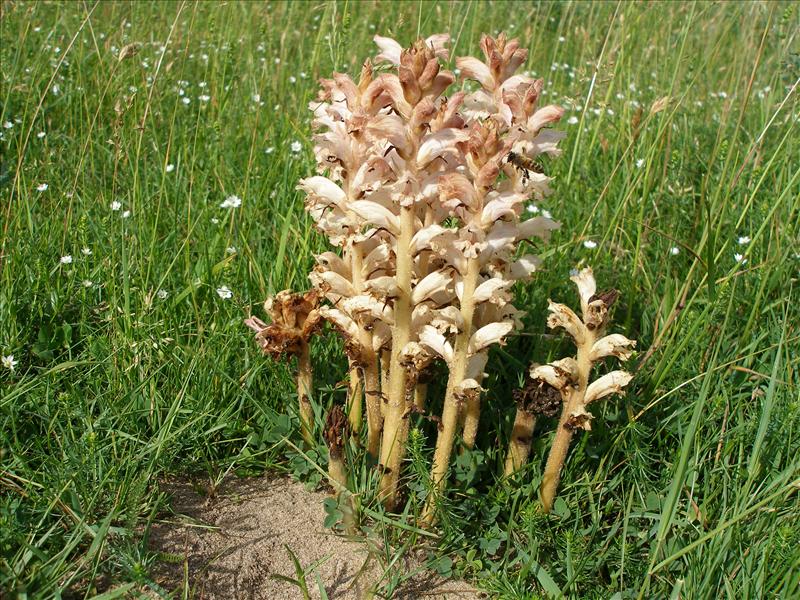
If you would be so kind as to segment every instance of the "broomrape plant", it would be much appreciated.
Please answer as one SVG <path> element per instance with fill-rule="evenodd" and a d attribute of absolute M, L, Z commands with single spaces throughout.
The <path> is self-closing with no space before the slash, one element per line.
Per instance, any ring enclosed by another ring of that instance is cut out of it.
<path fill-rule="evenodd" d="M 528 58 L 516 39 L 482 37 L 483 58 L 459 57 L 455 62 L 462 75 L 459 90 L 444 96 L 457 79 L 439 63 L 449 58 L 449 36 L 439 33 L 404 49 L 393 39 L 376 36 L 379 68 L 365 60 L 358 81 L 339 73 L 322 80 L 318 101 L 312 102 L 315 156 L 318 174 L 298 182 L 306 194 L 305 209 L 335 249 L 318 255 L 311 277 L 312 295 L 328 302 L 315 310 L 315 316 L 328 321 L 343 336 L 350 369 L 350 389 L 347 403 L 349 426 L 356 441 L 362 425 L 362 400 L 366 405 L 366 449 L 381 465 L 380 496 L 388 508 L 395 508 L 411 413 L 425 411 L 428 373 L 434 360 L 443 360 L 449 372 L 432 467 L 432 489 L 423 518 L 432 523 L 437 499 L 441 497 L 454 443 L 459 432 L 467 448 L 474 446 L 479 420 L 481 390 L 489 349 L 521 326 L 520 313 L 512 303 L 514 282 L 528 279 L 541 264 L 537 255 L 519 253 L 521 243 L 537 238 L 545 243 L 559 224 L 544 215 L 522 221 L 523 208 L 530 199 L 541 200 L 550 194 L 550 178 L 534 167 L 537 156 L 559 156 L 558 142 L 565 134 L 548 128 L 563 116 L 561 106 L 538 106 L 544 82 L 515 73 Z M 520 446 L 510 464 L 523 463 L 528 452 Z M 249 323 L 264 339 L 263 324 L 250 318 Z M 340 455 L 341 435 L 337 433 L 335 455 Z M 337 417 L 336 432 L 342 432 L 341 417 Z"/>

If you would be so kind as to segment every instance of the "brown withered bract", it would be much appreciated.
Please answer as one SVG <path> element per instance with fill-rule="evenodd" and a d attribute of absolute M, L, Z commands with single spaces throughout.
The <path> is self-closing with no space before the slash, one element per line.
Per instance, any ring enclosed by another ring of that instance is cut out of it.
<path fill-rule="evenodd" d="M 562 404 L 562 396 L 558 389 L 541 380 L 535 380 L 526 375 L 526 384 L 522 389 L 514 390 L 513 395 L 520 408 L 532 414 L 550 417 L 557 415 L 561 408 Z"/>
<path fill-rule="evenodd" d="M 273 321 L 269 325 L 257 317 L 251 317 L 245 320 L 245 324 L 256 332 L 256 341 L 265 353 L 276 359 L 283 355 L 298 355 L 311 337 L 321 326 L 322 320 L 317 308 L 319 303 L 319 294 L 313 290 L 303 293 L 292 293 L 288 290 L 284 290 L 265 302 L 265 309 Z"/>
<path fill-rule="evenodd" d="M 348 425 L 348 420 L 340 405 L 334 404 L 329 411 L 326 419 L 326 423 L 323 435 L 326 442 L 332 455 L 336 456 L 340 456 L 343 450 L 345 441 L 347 437 Z"/>

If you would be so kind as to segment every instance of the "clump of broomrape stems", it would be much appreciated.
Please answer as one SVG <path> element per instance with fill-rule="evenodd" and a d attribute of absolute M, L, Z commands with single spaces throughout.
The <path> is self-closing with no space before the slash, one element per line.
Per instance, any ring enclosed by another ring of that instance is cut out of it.
<path fill-rule="evenodd" d="M 561 106 L 538 106 L 544 82 L 515 73 L 527 61 L 527 51 L 503 35 L 480 40 L 484 58 L 458 57 L 455 62 L 461 77 L 460 89 L 444 96 L 458 78 L 439 63 L 449 58 L 448 35 L 434 35 L 405 49 L 392 39 L 377 36 L 379 70 L 367 59 L 357 82 L 340 72 L 322 81 L 318 100 L 311 103 L 317 175 L 301 180 L 298 187 L 306 193 L 305 208 L 335 249 L 318 255 L 311 279 L 314 296 L 327 300 L 313 315 L 329 321 L 344 338 L 350 373 L 348 421 L 355 440 L 362 427 L 362 400 L 366 405 L 366 451 L 381 464 L 380 496 L 388 508 L 395 508 L 411 413 L 426 411 L 427 377 L 434 360 L 443 360 L 449 371 L 432 468 L 432 489 L 423 518 L 430 523 L 443 488 L 457 434 L 468 448 L 474 445 L 479 421 L 482 386 L 489 348 L 520 327 L 520 313 L 512 303 L 512 284 L 529 278 L 540 265 L 538 256 L 518 252 L 522 243 L 536 238 L 545 242 L 560 224 L 542 215 L 523 220 L 525 203 L 550 195 L 549 179 L 534 161 L 542 155 L 557 157 L 563 133 L 547 128 L 563 116 Z M 531 444 L 524 420 L 546 399 L 551 410 L 552 393 L 541 389 L 519 399 L 522 416 L 510 470 L 525 460 Z M 261 342 L 265 339 L 263 323 L 249 319 Z M 341 417 L 336 416 L 336 432 L 342 432 Z"/>

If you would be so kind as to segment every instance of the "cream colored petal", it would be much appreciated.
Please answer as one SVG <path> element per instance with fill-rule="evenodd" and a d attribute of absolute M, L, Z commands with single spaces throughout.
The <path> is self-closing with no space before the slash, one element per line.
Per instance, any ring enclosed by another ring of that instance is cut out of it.
<path fill-rule="evenodd" d="M 314 195 L 325 200 L 330 204 L 334 204 L 338 205 L 344 202 L 346 198 L 344 191 L 335 183 L 326 177 L 318 176 L 315 176 L 299 180 L 298 188 L 310 195 Z"/>
<path fill-rule="evenodd" d="M 445 61 L 449 60 L 449 51 L 446 46 L 450 41 L 450 35 L 446 33 L 442 33 L 438 34 L 434 34 L 425 39 L 426 45 L 434 50 L 434 54 L 439 58 Z"/>
<path fill-rule="evenodd" d="M 636 341 L 631 340 L 620 334 L 610 334 L 598 340 L 593 344 L 590 355 L 590 360 L 593 362 L 609 356 L 614 356 L 623 361 L 627 361 L 636 345 Z"/>
<path fill-rule="evenodd" d="M 452 273 L 441 271 L 433 271 L 416 284 L 412 292 L 412 304 L 417 304 L 427 299 L 432 296 L 437 292 L 446 289 L 452 280 Z"/>
<path fill-rule="evenodd" d="M 593 401 L 600 399 L 611 394 L 621 393 L 623 388 L 632 380 L 633 375 L 625 371 L 617 370 L 619 371 L 613 371 L 601 377 L 589 385 L 586 391 L 584 403 L 588 404 Z"/>
<path fill-rule="evenodd" d="M 589 300 L 596 292 L 596 282 L 591 267 L 586 267 L 577 274 L 569 278 L 577 285 L 581 302 L 581 307 L 585 317 L 588 313 L 588 308 Z"/>
<path fill-rule="evenodd" d="M 350 270 L 341 257 L 332 252 L 328 251 L 315 256 L 316 263 L 326 270 L 335 272 L 349 279 L 350 277 Z"/>
<path fill-rule="evenodd" d="M 390 344 L 392 336 L 391 327 L 385 323 L 377 321 L 373 324 L 372 337 L 372 344 L 373 350 L 377 352 L 386 347 Z"/>
<path fill-rule="evenodd" d="M 350 281 L 345 278 L 341 275 L 332 271 L 326 271 L 318 274 L 319 279 L 324 283 L 322 287 L 326 288 L 326 292 L 332 292 L 332 293 L 344 296 L 351 296 L 355 294 L 355 292 Z"/>
<path fill-rule="evenodd" d="M 495 83 L 488 66 L 476 58 L 467 56 L 468 57 L 457 57 L 456 62 L 457 68 L 461 70 L 461 74 L 462 78 L 476 80 L 485 88 L 490 90 L 494 89 Z"/>
<path fill-rule="evenodd" d="M 399 232 L 400 226 L 398 217 L 387 208 L 382 205 L 375 202 L 364 200 L 349 203 L 349 209 L 363 219 L 365 222 L 387 230 L 396 236 Z"/>
<path fill-rule="evenodd" d="M 452 346 L 440 332 L 434 327 L 428 325 L 423 327 L 419 335 L 419 343 L 429 348 L 445 360 L 448 364 L 452 364 L 454 354 Z"/>
<path fill-rule="evenodd" d="M 438 330 L 443 333 L 450 333 L 454 334 L 463 330 L 464 321 L 459 309 L 451 305 L 438 310 L 436 310 L 430 322 Z"/>
<path fill-rule="evenodd" d="M 436 158 L 455 151 L 455 144 L 468 139 L 469 135 L 467 131 L 450 128 L 446 128 L 426 136 L 421 144 L 416 158 L 418 166 L 423 168 Z"/>
<path fill-rule="evenodd" d="M 482 351 L 469 357 L 465 377 L 479 381 L 483 378 L 484 373 L 483 372 L 488 361 L 488 352 Z"/>
<path fill-rule="evenodd" d="M 591 430 L 591 420 L 593 419 L 593 415 L 585 410 L 584 406 L 581 406 L 570 412 L 565 423 L 568 428 L 575 429 L 583 429 L 588 431 Z"/>
<path fill-rule="evenodd" d="M 574 359 L 568 358 L 548 364 L 531 366 L 530 375 L 532 379 L 543 381 L 555 388 L 565 392 L 574 385 L 577 379 L 577 364 Z"/>
<path fill-rule="evenodd" d="M 533 237 L 537 237 L 545 241 L 549 241 L 552 231 L 559 229 L 561 227 L 561 223 L 545 217 L 540 216 L 520 222 L 518 225 L 518 240 L 529 239 Z"/>
<path fill-rule="evenodd" d="M 402 46 L 395 40 L 391 38 L 374 35 L 373 40 L 381 51 L 376 57 L 376 61 L 385 61 L 396 65 L 400 65 L 400 58 L 402 50 Z"/>
<path fill-rule="evenodd" d="M 538 256 L 532 255 L 525 255 L 510 265 L 508 273 L 511 278 L 515 280 L 523 280 L 528 278 L 541 266 L 542 261 Z"/>
<path fill-rule="evenodd" d="M 481 215 L 481 221 L 484 226 L 487 226 L 499 220 L 510 221 L 516 217 L 516 212 L 513 206 L 502 200 L 492 200 L 485 205 Z"/>
<path fill-rule="evenodd" d="M 322 317 L 333 324 L 344 334 L 353 339 L 356 339 L 358 332 L 358 327 L 354 321 L 347 315 L 343 311 L 325 306 L 319 309 L 319 312 Z"/>
<path fill-rule="evenodd" d="M 430 248 L 432 240 L 450 231 L 450 230 L 443 227 L 437 224 L 434 224 L 423 228 L 416 232 L 412 239 L 410 249 L 412 254 L 416 255 L 419 251 Z"/>
<path fill-rule="evenodd" d="M 503 339 L 513 328 L 513 322 L 496 322 L 484 326 L 477 330 L 472 336 L 469 342 L 468 353 L 474 354 L 495 343 L 501 343 Z"/>
<path fill-rule="evenodd" d="M 513 281 L 495 277 L 487 280 L 480 284 L 475 290 L 473 296 L 473 300 L 476 304 L 487 301 L 500 291 L 505 289 L 514 283 Z"/>
<path fill-rule="evenodd" d="M 571 309 L 565 305 L 549 301 L 548 308 L 550 312 L 548 316 L 547 323 L 548 327 L 552 329 L 563 328 L 572 336 L 575 341 L 576 345 L 581 345 L 586 338 L 586 330 L 585 326 L 575 313 Z"/>
<path fill-rule="evenodd" d="M 551 124 L 560 120 L 564 113 L 564 108 L 556 105 L 548 105 L 538 110 L 528 119 L 527 126 L 528 133 L 536 134 L 544 126 Z"/>
<path fill-rule="evenodd" d="M 391 276 L 380 276 L 365 281 L 364 286 L 365 291 L 379 298 L 396 298 L 399 294 L 399 288 L 395 277 Z"/>

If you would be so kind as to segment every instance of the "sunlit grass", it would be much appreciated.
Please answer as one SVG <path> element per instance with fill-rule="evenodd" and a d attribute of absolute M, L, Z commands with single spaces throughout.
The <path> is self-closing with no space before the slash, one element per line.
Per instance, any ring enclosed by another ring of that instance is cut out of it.
<path fill-rule="evenodd" d="M 544 254 L 546 268 L 521 294 L 528 329 L 491 362 L 484 437 L 455 463 L 451 499 L 431 560 L 442 572 L 455 571 L 502 597 L 521 598 L 563 594 L 573 597 L 788 597 L 798 594 L 800 433 L 798 272 L 800 268 L 799 13 L 790 3 L 530 3 L 14 3 L 2 4 L 0 118 L 0 355 L 17 360 L 14 370 L 1 366 L 0 588 L 45 598 L 65 588 L 90 597 L 105 582 L 148 584 L 152 562 L 143 533 L 163 505 L 156 478 L 187 471 L 217 481 L 229 470 L 249 475 L 273 468 L 320 476 L 280 440 L 292 428 L 279 415 L 295 411 L 290 369 L 263 359 L 242 322 L 271 292 L 304 287 L 314 252 L 325 246 L 305 215 L 296 181 L 312 172 L 308 103 L 316 95 L 316 80 L 334 70 L 357 72 L 376 32 L 409 42 L 418 34 L 449 31 L 456 54 L 477 54 L 480 34 L 505 30 L 532 50 L 526 70 L 545 79 L 546 101 L 565 105 L 563 156 L 546 164 L 557 193 L 530 211 L 548 211 L 564 225 Z M 537 513 L 537 491 L 553 425 L 543 422 L 533 443 L 531 464 L 512 483 L 499 478 L 514 414 L 511 393 L 529 362 L 556 359 L 565 341 L 545 334 L 546 299 L 571 295 L 570 269 L 585 265 L 622 292 L 614 320 L 639 343 L 638 372 L 627 397 L 602 405 L 597 428 L 573 443 L 552 517 Z M 314 346 L 322 404 L 343 399 L 345 364 L 334 338 Z M 418 510 L 435 426 L 421 419 L 408 447 L 411 510 Z M 367 501 L 368 514 L 398 548 L 428 539 Z M 365 467 L 356 484 L 371 499 L 375 477 Z M 120 49 L 133 42 L 139 52 L 119 62 Z"/>

